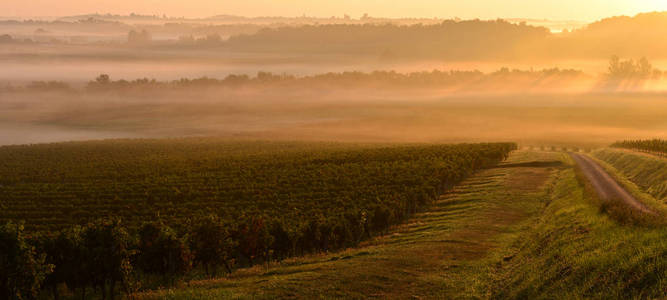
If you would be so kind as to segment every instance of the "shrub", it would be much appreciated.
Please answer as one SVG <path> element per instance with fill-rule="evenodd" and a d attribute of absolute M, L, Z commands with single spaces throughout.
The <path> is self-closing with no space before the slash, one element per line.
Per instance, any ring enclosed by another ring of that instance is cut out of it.
<path fill-rule="evenodd" d="M 81 258 L 84 265 L 85 273 L 88 277 L 93 287 L 100 287 L 104 299 L 107 283 L 109 286 L 109 295 L 113 300 L 116 283 L 123 283 L 127 293 L 129 276 L 132 270 L 130 262 L 130 257 L 132 253 L 129 248 L 130 243 L 130 239 L 129 235 L 121 223 L 119 219 L 111 219 L 107 220 L 100 220 L 85 227 L 81 235 L 84 252 Z"/>
<path fill-rule="evenodd" d="M 52 266 L 45 263 L 45 259 L 44 255 L 37 255 L 34 247 L 27 243 L 23 233 L 23 226 L 18 224 L 8 223 L 0 227 L 0 298 L 5 299 L 29 299 L 36 298 L 42 283 L 45 278 L 52 270 Z"/>
<path fill-rule="evenodd" d="M 149 274 L 162 274 L 165 280 L 185 275 L 192 267 L 192 254 L 186 242 L 182 239 L 169 227 L 161 223 L 145 223 L 140 229 L 138 233 L 138 246 L 137 267 L 142 271 Z"/>
<path fill-rule="evenodd" d="M 53 272 L 47 276 L 44 285 L 52 291 L 54 299 L 58 299 L 58 285 L 65 283 L 69 289 L 74 290 L 81 287 L 83 298 L 85 298 L 85 289 L 88 283 L 88 277 L 81 258 L 84 254 L 81 241 L 81 230 L 78 226 L 73 229 L 41 237 L 37 240 L 39 252 L 46 254 L 46 262 L 54 266 Z"/>
<path fill-rule="evenodd" d="M 200 217 L 194 221 L 192 225 L 189 239 L 191 248 L 194 255 L 194 262 L 204 268 L 207 276 L 215 276 L 218 269 L 224 265 L 228 272 L 232 273 L 231 263 L 232 257 L 232 253 L 234 246 L 228 230 L 217 216 L 209 215 L 210 216 Z"/>

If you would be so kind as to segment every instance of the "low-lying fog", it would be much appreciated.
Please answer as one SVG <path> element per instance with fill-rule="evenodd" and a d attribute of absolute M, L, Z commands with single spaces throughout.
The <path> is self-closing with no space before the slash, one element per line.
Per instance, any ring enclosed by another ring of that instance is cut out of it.
<path fill-rule="evenodd" d="M 0 145 L 111 138 L 203 136 L 210 135 L 239 138 L 403 142 L 516 141 L 526 145 L 557 144 L 597 146 L 624 139 L 667 136 L 667 41 L 667 13 L 650 13 L 627 17 L 613 17 L 558 33 L 536 23 L 498 20 L 394 20 L 337 18 L 320 24 L 320 20 L 302 20 L 289 26 L 281 25 L 286 19 L 230 19 L 226 17 L 175 24 L 172 20 L 151 18 L 149 23 L 134 24 L 136 16 L 91 15 L 87 17 L 46 22 L 25 20 L 0 22 Z"/>
<path fill-rule="evenodd" d="M 600 146 L 620 139 L 665 136 L 667 132 L 667 95 L 661 93 L 566 91 L 560 92 L 533 90 L 528 92 L 516 90 L 474 92 L 421 88 L 335 87 L 295 87 L 273 85 L 246 88 L 210 87 L 175 89 L 133 89 L 118 91 L 17 91 L 0 93 L 0 144 L 17 144 L 116 138 L 203 136 L 221 136 L 233 138 L 262 138 L 296 140 L 319 140 L 389 142 L 447 142 L 516 141 L 525 145 L 561 145 Z"/>

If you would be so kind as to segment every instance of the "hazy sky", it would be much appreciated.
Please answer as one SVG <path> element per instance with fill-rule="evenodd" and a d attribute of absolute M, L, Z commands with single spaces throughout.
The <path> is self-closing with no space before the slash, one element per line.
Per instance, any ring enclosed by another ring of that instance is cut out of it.
<path fill-rule="evenodd" d="M 364 13 L 368 13 L 372 16 L 399 17 L 403 16 L 416 17 L 437 17 L 448 18 L 452 17 L 488 19 L 502 17 L 507 18 L 518 17 L 589 21 L 615 15 L 633 15 L 640 12 L 662 10 L 667 10 L 667 0 L 0 0 L 0 16 L 56 16 L 91 13 L 103 13 L 126 14 L 133 12 L 144 14 L 165 14 L 172 16 L 200 17 L 221 14 L 229 14 L 249 16 L 298 16 L 303 14 L 324 17 L 347 14 L 357 17 Z"/>

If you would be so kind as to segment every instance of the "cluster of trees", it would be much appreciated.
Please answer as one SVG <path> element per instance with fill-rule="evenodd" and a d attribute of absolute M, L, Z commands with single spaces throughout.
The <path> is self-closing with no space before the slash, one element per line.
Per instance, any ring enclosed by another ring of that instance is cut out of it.
<path fill-rule="evenodd" d="M 34 41 L 30 39 L 17 39 L 8 34 L 3 34 L 1 35 L 0 36 L 0 44 L 1 44 L 22 43 L 27 44 L 33 43 Z"/>
<path fill-rule="evenodd" d="M 660 79 L 662 76 L 662 71 L 654 68 L 645 56 L 637 60 L 630 59 L 628 60 L 622 60 L 617 56 L 613 56 L 610 60 L 607 75 L 610 80 L 619 80 L 638 79 L 642 80 L 651 79 Z"/>
<path fill-rule="evenodd" d="M 195 46 L 202 45 L 206 45 L 210 46 L 219 45 L 223 42 L 222 36 L 218 33 L 208 33 L 203 37 L 197 38 L 192 35 L 179 36 L 179 43 L 186 45 L 191 45 Z"/>
<path fill-rule="evenodd" d="M 143 30 L 139 31 L 131 30 L 128 34 L 128 44 L 133 45 L 147 45 L 151 43 L 152 41 L 152 36 L 149 31 Z"/>
<path fill-rule="evenodd" d="M 652 139 L 650 140 L 632 140 L 620 141 L 613 144 L 612 143 L 612 147 L 629 149 L 634 150 L 642 151 L 667 155 L 667 140 L 657 139 Z"/>
<path fill-rule="evenodd" d="M 636 60 L 632 59 L 624 60 L 614 54 L 610 60 L 607 73 L 604 74 L 604 78 L 598 83 L 600 89 L 616 91 L 619 90 L 637 90 L 642 88 L 647 82 L 661 80 L 663 76 L 663 72 L 660 70 L 653 67 L 647 58 L 643 57 Z"/>
<path fill-rule="evenodd" d="M 332 251 L 356 245 L 362 240 L 385 232 L 389 226 L 399 223 L 428 205 L 441 193 L 476 170 L 498 163 L 517 147 L 513 143 L 413 146 L 378 148 L 305 148 L 292 144 L 269 147 L 265 144 L 254 145 L 202 144 L 199 140 L 180 144 L 169 140 L 170 146 L 127 141 L 105 147 L 103 143 L 81 143 L 8 148 L 0 150 L 0 159 L 12 158 L 0 171 L 15 173 L 13 178 L 0 177 L 0 201 L 5 205 L 0 214 L 0 221 L 26 220 L 27 229 L 38 233 L 24 240 L 22 228 L 10 223 L 1 228 L 8 240 L 0 242 L 0 247 L 17 244 L 16 251 L 0 251 L 0 258 L 0 281 L 4 295 L 33 295 L 41 289 L 56 296 L 63 286 L 84 296 L 87 291 L 114 297 L 116 291 L 129 293 L 158 280 L 161 285 L 173 284 L 175 280 L 201 272 L 208 276 L 216 276 L 222 269 L 230 273 L 235 269 L 311 253 Z M 95 221 L 84 227 L 78 227 L 83 221 L 72 208 L 85 207 L 91 218 L 112 214 L 128 223 L 122 223 L 117 219 Z M 30 279 L 16 281 L 15 270 L 22 270 Z M 227 147 L 232 152 L 218 153 Z"/>

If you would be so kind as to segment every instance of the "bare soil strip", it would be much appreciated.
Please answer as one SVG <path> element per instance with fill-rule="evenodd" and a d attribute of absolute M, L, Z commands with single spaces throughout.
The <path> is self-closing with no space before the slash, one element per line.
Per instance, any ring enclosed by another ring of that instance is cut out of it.
<path fill-rule="evenodd" d="M 570 155 L 580 167 L 582 172 L 591 183 L 602 200 L 607 201 L 622 201 L 630 207 L 647 214 L 656 214 L 639 201 L 630 194 L 620 185 L 596 162 L 589 157 L 578 153 L 570 153 Z"/>

